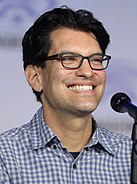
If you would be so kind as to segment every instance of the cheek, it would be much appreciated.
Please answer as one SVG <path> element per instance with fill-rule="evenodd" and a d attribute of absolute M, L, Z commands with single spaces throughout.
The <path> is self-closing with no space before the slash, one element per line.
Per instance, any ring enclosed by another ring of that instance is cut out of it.
<path fill-rule="evenodd" d="M 101 71 L 99 76 L 101 84 L 105 85 L 106 81 L 106 72 L 105 71 Z"/>
<path fill-rule="evenodd" d="M 105 72 L 102 76 L 102 90 L 101 99 L 103 95 L 105 90 L 106 82 L 106 75 Z"/>
<path fill-rule="evenodd" d="M 43 76 L 43 84 L 44 90 L 49 92 L 50 90 L 53 91 L 54 89 L 54 91 L 58 89 L 63 80 L 64 74 L 63 69 L 59 67 L 60 65 L 59 66 L 55 64 L 56 65 L 49 66 L 45 68 L 45 72 L 44 72 L 45 74 Z"/>
<path fill-rule="evenodd" d="M 103 71 L 102 70 L 99 76 L 99 84 L 100 82 L 99 88 L 99 92 L 98 90 L 99 94 L 100 96 L 101 94 L 101 99 L 104 93 L 106 82 L 106 73 Z"/>
<path fill-rule="evenodd" d="M 98 83 L 96 84 L 101 87 L 105 86 L 106 80 L 106 74 L 104 70 L 103 71 L 99 71 L 94 73 L 94 78 L 95 76 L 94 80 Z"/>

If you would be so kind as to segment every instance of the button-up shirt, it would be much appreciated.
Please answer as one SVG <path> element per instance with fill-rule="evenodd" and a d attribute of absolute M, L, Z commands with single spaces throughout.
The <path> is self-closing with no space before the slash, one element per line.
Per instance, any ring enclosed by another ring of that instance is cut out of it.
<path fill-rule="evenodd" d="M 132 144 L 131 139 L 125 136 L 111 132 L 108 130 L 97 125 L 93 135 L 89 143 L 85 145 L 79 154 L 74 160 L 74 158 L 63 145 L 59 139 L 52 131 L 44 120 L 43 115 L 43 111 L 42 106 L 34 116 L 30 122 L 24 125 L 20 128 L 16 128 L 1 134 L 0 137 L 0 184 L 130 184 L 131 160 L 131 156 Z"/>

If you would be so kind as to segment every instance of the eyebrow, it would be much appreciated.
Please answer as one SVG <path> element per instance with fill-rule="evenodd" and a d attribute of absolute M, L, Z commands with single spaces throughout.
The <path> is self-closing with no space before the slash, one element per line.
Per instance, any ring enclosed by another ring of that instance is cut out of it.
<path fill-rule="evenodd" d="M 67 50 L 62 50 L 64 51 L 61 51 L 53 55 L 55 55 L 61 53 L 69 53 L 82 55 L 82 54 L 75 52 Z M 101 55 L 105 53 L 102 52 L 97 52 L 87 55 L 90 56 L 95 54 L 99 55 L 97 54 Z"/>

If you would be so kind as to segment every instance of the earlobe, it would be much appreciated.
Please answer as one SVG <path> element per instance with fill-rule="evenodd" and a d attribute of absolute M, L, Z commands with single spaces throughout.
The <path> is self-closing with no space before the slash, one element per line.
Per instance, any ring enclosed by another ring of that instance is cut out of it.
<path fill-rule="evenodd" d="M 27 80 L 29 84 L 35 91 L 40 92 L 42 91 L 42 86 L 40 72 L 39 68 L 37 66 L 29 65 L 28 65 L 25 71 L 25 75 Z"/>

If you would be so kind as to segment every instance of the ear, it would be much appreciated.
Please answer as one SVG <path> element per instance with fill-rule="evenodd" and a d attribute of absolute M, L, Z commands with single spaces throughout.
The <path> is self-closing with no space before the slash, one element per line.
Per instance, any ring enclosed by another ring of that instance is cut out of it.
<path fill-rule="evenodd" d="M 40 92 L 42 91 L 42 87 L 41 76 L 40 68 L 36 67 L 38 66 L 28 65 L 25 71 L 25 75 L 27 80 L 30 85 L 35 91 Z"/>

